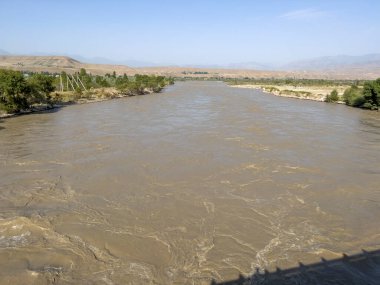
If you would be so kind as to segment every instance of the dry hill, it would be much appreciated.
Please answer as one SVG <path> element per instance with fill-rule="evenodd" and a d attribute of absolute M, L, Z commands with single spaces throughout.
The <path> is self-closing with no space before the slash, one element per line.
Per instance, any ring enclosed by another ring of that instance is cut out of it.
<path fill-rule="evenodd" d="M 128 74 L 133 74 L 138 73 L 134 69 L 126 66 L 120 65 L 92 64 L 82 63 L 72 58 L 63 56 L 0 56 L 0 67 L 5 68 L 9 68 L 17 70 L 32 71 L 38 71 L 59 72 L 64 71 L 69 73 L 73 73 L 80 70 L 81 68 L 85 68 L 89 72 L 96 74 L 102 75 L 106 73 L 111 73 L 115 71 L 119 74 L 127 73 Z"/>

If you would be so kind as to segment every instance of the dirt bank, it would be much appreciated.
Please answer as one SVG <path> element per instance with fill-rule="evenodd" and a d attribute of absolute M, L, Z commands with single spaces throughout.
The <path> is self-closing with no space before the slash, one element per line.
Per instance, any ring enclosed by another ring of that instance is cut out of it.
<path fill-rule="evenodd" d="M 264 92 L 272 94 L 278 96 L 301 99 L 319 101 L 323 102 L 326 96 L 330 94 L 332 90 L 336 89 L 339 95 L 343 94 L 345 89 L 350 86 L 302 86 L 280 85 L 271 85 L 249 84 L 243 85 L 231 85 L 231 87 L 242 88 L 259 89 Z"/>

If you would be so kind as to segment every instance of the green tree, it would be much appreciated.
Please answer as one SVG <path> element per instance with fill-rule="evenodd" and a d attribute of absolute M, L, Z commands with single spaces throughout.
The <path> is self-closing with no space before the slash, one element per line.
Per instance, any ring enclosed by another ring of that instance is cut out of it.
<path fill-rule="evenodd" d="M 50 104 L 51 102 L 51 98 L 50 94 L 54 91 L 55 91 L 54 81 L 54 77 L 48 75 L 42 74 L 33 74 L 28 80 L 28 82 L 32 90 L 33 94 L 32 98 L 29 99 L 29 104 L 38 103 L 45 103 Z"/>
<path fill-rule="evenodd" d="M 20 111 L 29 107 L 28 100 L 32 93 L 32 89 L 30 87 L 27 83 L 22 73 L 17 71 L 8 70 L 0 69 L 0 108 L 8 113 L 16 113 Z"/>
<path fill-rule="evenodd" d="M 80 77 L 83 77 L 87 75 L 87 73 L 85 69 L 83 68 L 81 68 L 79 74 Z"/>
<path fill-rule="evenodd" d="M 98 86 L 103 87 L 110 87 L 110 85 L 106 78 L 105 78 L 101 76 L 97 75 L 95 78 L 95 82 Z"/>
<path fill-rule="evenodd" d="M 370 109 L 374 109 L 378 110 L 380 103 L 380 78 L 376 79 L 378 80 L 365 82 L 363 90 L 363 95 L 365 102 L 362 106 L 362 107 Z"/>
<path fill-rule="evenodd" d="M 123 77 L 119 76 L 115 81 L 115 86 L 118 90 L 123 91 L 127 90 L 128 89 L 129 79 L 125 74 Z"/>
<path fill-rule="evenodd" d="M 88 89 L 92 87 L 96 87 L 93 83 L 93 78 L 90 73 L 89 75 L 87 72 L 84 68 L 81 68 L 78 75 L 80 79 L 80 80 L 87 89 Z"/>

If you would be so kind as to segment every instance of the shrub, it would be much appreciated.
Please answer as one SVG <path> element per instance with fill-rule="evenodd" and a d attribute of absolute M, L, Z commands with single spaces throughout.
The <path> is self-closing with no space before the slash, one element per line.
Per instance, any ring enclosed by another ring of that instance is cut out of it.
<path fill-rule="evenodd" d="M 364 103 L 365 105 L 365 100 L 363 96 L 361 95 L 357 97 L 356 97 L 353 102 L 352 106 L 355 107 L 361 107 Z"/>
<path fill-rule="evenodd" d="M 336 89 L 335 89 L 331 91 L 330 95 L 327 95 L 325 99 L 325 102 L 329 102 L 330 103 L 339 101 L 339 98 L 338 93 Z"/>
<path fill-rule="evenodd" d="M 357 107 L 363 104 L 364 104 L 364 100 L 361 89 L 360 89 L 355 85 L 354 85 L 349 88 L 345 90 L 343 96 L 343 100 L 346 104 L 347 105 Z"/>

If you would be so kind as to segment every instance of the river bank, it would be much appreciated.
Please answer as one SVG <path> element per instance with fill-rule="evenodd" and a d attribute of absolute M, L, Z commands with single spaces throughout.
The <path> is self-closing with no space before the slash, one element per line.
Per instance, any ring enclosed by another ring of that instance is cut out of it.
<path fill-rule="evenodd" d="M 345 89 L 349 86 L 328 86 L 324 87 L 320 86 L 302 86 L 280 85 L 272 86 L 274 85 L 250 84 L 242 84 L 240 85 L 228 85 L 231 87 L 239 88 L 258 89 L 266 93 L 269 93 L 278 96 L 307 100 L 310 100 L 322 102 L 325 100 L 326 96 L 330 94 L 335 88 L 339 95 L 343 95 Z"/>
<path fill-rule="evenodd" d="M 159 93 L 165 86 L 173 84 L 175 80 L 163 76 L 147 75 L 142 75 L 136 74 L 132 77 L 128 77 L 126 74 L 118 75 L 114 72 L 103 76 L 88 74 L 85 69 L 81 69 L 79 73 L 71 74 L 67 74 L 63 72 L 59 74 L 34 73 L 22 72 L 4 69 L 0 69 L 0 117 L 6 117 L 52 109 L 56 105 L 62 105 L 100 101 L 121 97 L 125 97 L 155 93 Z"/>
<path fill-rule="evenodd" d="M 35 113 L 47 112 L 52 110 L 61 108 L 66 106 L 78 104 L 85 104 L 101 102 L 116 99 L 135 96 L 147 95 L 160 92 L 155 92 L 151 89 L 146 88 L 141 93 L 124 92 L 120 91 L 112 87 L 107 88 L 100 88 L 94 89 L 81 93 L 67 91 L 65 92 L 55 92 L 51 94 L 52 98 L 52 104 L 40 104 L 32 105 L 28 110 L 22 110 L 17 113 L 7 113 L 0 111 L 0 119 L 10 118 L 12 117 Z"/>

